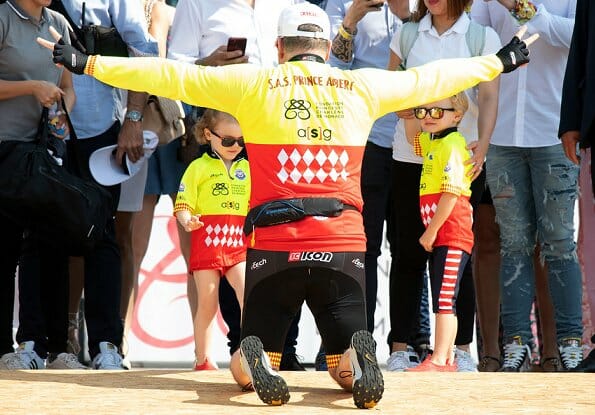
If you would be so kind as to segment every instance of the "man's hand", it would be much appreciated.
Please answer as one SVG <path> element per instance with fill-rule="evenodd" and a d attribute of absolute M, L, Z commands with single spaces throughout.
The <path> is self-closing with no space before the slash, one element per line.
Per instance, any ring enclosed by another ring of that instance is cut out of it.
<path fill-rule="evenodd" d="M 386 2 L 383 0 L 354 0 L 348 10 L 343 20 L 343 27 L 353 33 L 355 31 L 357 24 L 367 13 L 381 10 L 383 5 Z"/>
<path fill-rule="evenodd" d="M 125 154 L 132 163 L 137 162 L 143 155 L 144 151 L 143 146 L 143 138 L 142 123 L 128 120 L 125 120 L 119 133 L 116 153 L 115 158 L 117 160 L 123 160 Z"/>
<path fill-rule="evenodd" d="M 579 165 L 579 158 L 577 154 L 577 145 L 580 140 L 580 131 L 568 131 L 562 134 L 561 139 L 564 151 L 567 158 L 575 164 Z"/>
<path fill-rule="evenodd" d="M 495 55 L 502 61 L 503 67 L 503 73 L 507 73 L 512 71 L 521 66 L 526 64 L 530 61 L 529 56 L 529 51 L 528 46 L 534 42 L 539 36 L 539 34 L 534 34 L 524 41 L 521 40 L 527 30 L 527 26 L 522 26 L 520 29 L 510 42 L 499 50 Z"/>
<path fill-rule="evenodd" d="M 503 6 L 508 10 L 510 11 L 514 9 L 516 6 L 516 0 L 497 0 L 497 2 L 501 4 Z M 492 0 L 484 0 L 484 2 L 488 2 Z"/>
<path fill-rule="evenodd" d="M 220 66 L 232 64 L 239 64 L 248 62 L 248 56 L 242 55 L 242 51 L 238 50 L 232 51 L 227 51 L 227 45 L 222 45 L 217 48 L 212 54 L 202 59 L 198 59 L 195 63 L 199 65 L 208 66 Z"/>
<path fill-rule="evenodd" d="M 471 164 L 473 166 L 469 172 L 468 171 L 468 176 L 471 176 L 471 181 L 475 180 L 482 172 L 485 159 L 488 150 L 489 142 L 484 143 L 479 141 L 474 141 L 467 144 L 467 149 L 471 151 L 472 155 L 469 159 L 464 162 L 465 165 Z"/>
<path fill-rule="evenodd" d="M 88 59 L 88 55 L 82 53 L 73 46 L 65 44 L 61 36 L 54 28 L 50 26 L 49 31 L 57 43 L 53 43 L 40 37 L 36 39 L 39 44 L 53 51 L 53 62 L 66 68 L 71 72 L 78 74 L 83 74 Z"/>

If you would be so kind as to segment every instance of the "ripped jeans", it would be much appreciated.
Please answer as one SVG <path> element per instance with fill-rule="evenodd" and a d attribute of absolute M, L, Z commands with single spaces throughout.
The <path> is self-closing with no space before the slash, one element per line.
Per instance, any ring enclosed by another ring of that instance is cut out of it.
<path fill-rule="evenodd" d="M 547 265 L 549 287 L 555 310 L 557 341 L 571 337 L 582 338 L 582 286 L 574 236 L 574 211 L 578 190 L 578 168 L 566 158 L 561 145 L 532 148 L 511 147 L 490 145 L 488 156 L 487 180 L 492 196 L 496 213 L 496 220 L 500 228 L 501 260 L 500 278 L 501 294 L 501 313 L 505 341 L 509 342 L 512 337 L 520 336 L 524 344 L 533 342 L 530 324 L 530 313 L 535 293 L 533 257 L 535 243 L 541 247 L 541 261 Z"/>

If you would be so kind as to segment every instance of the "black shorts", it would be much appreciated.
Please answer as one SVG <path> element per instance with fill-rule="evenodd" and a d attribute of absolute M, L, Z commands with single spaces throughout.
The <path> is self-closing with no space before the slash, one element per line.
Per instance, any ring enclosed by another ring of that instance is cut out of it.
<path fill-rule="evenodd" d="M 248 249 L 246 264 L 246 283 L 241 333 L 242 339 L 253 334 L 260 338 L 267 352 L 282 352 L 288 329 L 294 317 L 305 300 L 314 317 L 327 355 L 341 354 L 349 347 L 351 336 L 355 332 L 366 328 L 364 252 L 306 252 L 300 251 L 278 252 Z"/>
<path fill-rule="evenodd" d="M 429 259 L 430 263 L 429 266 L 432 297 L 433 312 L 443 314 L 456 314 L 456 301 L 462 276 L 466 265 L 470 257 L 469 254 L 457 248 L 453 248 L 446 246 L 438 246 L 433 249 Z"/>

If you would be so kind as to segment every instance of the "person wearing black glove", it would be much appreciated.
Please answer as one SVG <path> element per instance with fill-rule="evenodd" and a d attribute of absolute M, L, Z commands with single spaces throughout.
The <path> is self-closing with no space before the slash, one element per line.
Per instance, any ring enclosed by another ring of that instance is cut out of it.
<path fill-rule="evenodd" d="M 52 26 L 49 30 L 55 38 L 60 37 L 54 45 L 53 52 L 53 62 L 57 64 L 62 65 L 71 72 L 80 75 L 84 73 L 84 69 L 87 63 L 89 56 L 81 52 L 73 46 L 65 43 L 61 36 L 57 33 Z"/>
<path fill-rule="evenodd" d="M 510 42 L 499 50 L 495 55 L 503 62 L 503 73 L 508 73 L 529 62 L 529 50 L 527 46 L 533 42 L 539 35 L 533 35 L 525 41 L 520 40 L 526 31 L 526 26 L 523 26 L 519 32 L 514 36 Z"/>

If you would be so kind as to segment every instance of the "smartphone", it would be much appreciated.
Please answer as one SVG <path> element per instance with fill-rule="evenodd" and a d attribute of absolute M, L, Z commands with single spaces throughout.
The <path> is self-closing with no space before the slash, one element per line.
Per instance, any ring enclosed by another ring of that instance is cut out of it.
<path fill-rule="evenodd" d="M 244 56 L 246 47 L 247 39 L 248 38 L 236 37 L 231 37 L 228 39 L 227 48 L 227 52 L 239 50 L 242 51 L 242 56 Z"/>

